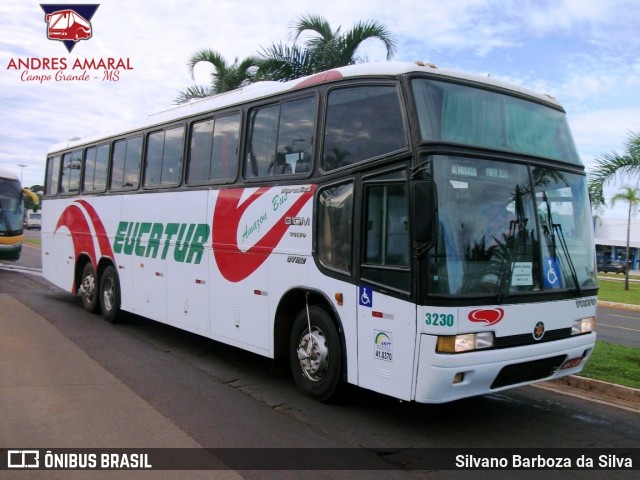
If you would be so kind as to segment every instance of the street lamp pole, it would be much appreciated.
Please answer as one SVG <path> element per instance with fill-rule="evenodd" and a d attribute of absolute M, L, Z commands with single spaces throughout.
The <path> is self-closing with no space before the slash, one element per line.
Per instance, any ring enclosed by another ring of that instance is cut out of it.
<path fill-rule="evenodd" d="M 20 184 L 22 185 L 23 181 L 23 169 L 28 166 L 25 164 L 18 164 L 20 165 L 16 165 L 21 168 Z"/>

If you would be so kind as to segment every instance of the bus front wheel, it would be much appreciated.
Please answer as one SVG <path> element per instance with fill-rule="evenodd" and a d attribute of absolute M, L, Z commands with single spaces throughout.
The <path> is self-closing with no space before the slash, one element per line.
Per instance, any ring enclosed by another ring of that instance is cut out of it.
<path fill-rule="evenodd" d="M 116 322 L 120 307 L 120 291 L 118 275 L 115 269 L 111 264 L 104 269 L 101 278 L 99 290 L 100 304 L 103 316 L 107 320 L 112 323 Z"/>
<path fill-rule="evenodd" d="M 323 308 L 316 306 L 309 306 L 308 313 L 306 308 L 299 313 L 294 322 L 290 342 L 289 354 L 291 367 L 295 381 L 301 391 L 305 394 L 320 401 L 327 401 L 336 393 L 342 380 L 342 353 L 341 344 L 337 328 L 331 317 Z M 309 332 L 309 323 L 311 328 Z"/>

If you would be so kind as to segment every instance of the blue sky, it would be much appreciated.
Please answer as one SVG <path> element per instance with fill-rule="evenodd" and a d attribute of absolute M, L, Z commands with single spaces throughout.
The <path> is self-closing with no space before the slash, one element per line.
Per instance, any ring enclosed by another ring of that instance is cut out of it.
<path fill-rule="evenodd" d="M 43 183 L 45 154 L 51 145 L 75 137 L 87 137 L 133 124 L 150 114 L 170 107 L 179 90 L 193 84 L 185 65 L 190 55 L 200 48 L 213 48 L 230 61 L 255 54 L 261 47 L 289 39 L 290 25 L 302 14 L 319 13 L 334 27 L 348 28 L 360 20 L 376 19 L 386 25 L 399 43 L 393 60 L 423 60 L 444 67 L 498 78 L 557 98 L 564 105 L 581 158 L 588 167 L 596 155 L 622 150 L 630 131 L 640 133 L 640 36 L 636 22 L 640 16 L 640 0 L 458 0 L 447 2 L 440 0 L 362 0 L 358 1 L 266 0 L 167 0 L 160 2 L 133 2 L 129 0 L 103 0 L 92 19 L 93 38 L 78 42 L 70 54 L 60 41 L 48 40 L 41 4 L 47 0 L 15 0 L 0 3 L 0 164 L 14 167 L 28 185 Z M 129 58 L 134 70 L 121 72 L 117 83 L 92 78 L 89 82 L 22 81 L 22 72 L 7 68 L 11 59 L 64 57 L 69 64 L 79 58 Z M 360 53 L 371 61 L 384 61 L 384 52 L 380 44 L 368 40 Z M 622 180 L 608 189 L 611 195 L 623 184 Z M 206 67 L 197 73 L 206 79 Z"/>

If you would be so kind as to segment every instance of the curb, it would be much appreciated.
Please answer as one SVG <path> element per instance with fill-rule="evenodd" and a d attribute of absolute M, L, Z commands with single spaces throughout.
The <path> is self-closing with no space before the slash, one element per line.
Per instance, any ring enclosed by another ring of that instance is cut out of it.
<path fill-rule="evenodd" d="M 551 383 L 559 384 L 593 393 L 613 398 L 640 405 L 640 389 L 623 386 L 589 378 L 572 375 L 551 381 Z"/>
<path fill-rule="evenodd" d="M 568 376 L 557 379 L 546 381 L 533 385 L 533 386 L 558 393 L 612 406 L 634 412 L 640 413 L 640 389 L 633 388 L 578 376 Z"/>
<path fill-rule="evenodd" d="M 628 304 L 613 302 L 608 301 L 598 300 L 597 305 L 599 306 L 618 309 L 634 311 L 640 311 L 640 305 Z"/>

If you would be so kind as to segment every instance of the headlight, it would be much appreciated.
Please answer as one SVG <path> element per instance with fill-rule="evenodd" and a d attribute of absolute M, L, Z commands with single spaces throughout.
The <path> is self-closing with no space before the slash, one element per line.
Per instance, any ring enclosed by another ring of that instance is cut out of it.
<path fill-rule="evenodd" d="M 482 333 L 463 334 L 452 336 L 438 336 L 437 345 L 436 349 L 437 353 L 457 353 L 473 351 L 481 349 L 491 348 L 494 344 L 494 336 L 493 332 L 480 332 Z"/>
<path fill-rule="evenodd" d="M 589 317 L 581 319 L 574 320 L 572 328 L 572 335 L 576 335 L 581 334 L 592 332 L 595 328 L 595 324 L 596 320 L 594 317 Z"/>

